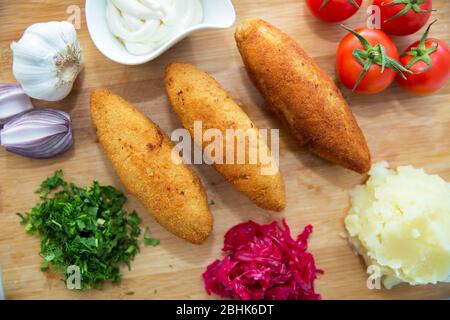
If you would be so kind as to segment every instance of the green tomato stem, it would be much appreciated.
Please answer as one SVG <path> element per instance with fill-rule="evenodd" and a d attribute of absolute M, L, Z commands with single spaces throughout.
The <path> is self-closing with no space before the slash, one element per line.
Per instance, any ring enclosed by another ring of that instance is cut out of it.
<path fill-rule="evenodd" d="M 352 53 L 353 56 L 363 68 L 363 70 L 361 73 L 352 90 L 354 92 L 372 65 L 376 64 L 381 66 L 381 73 L 383 73 L 386 67 L 393 70 L 399 74 L 402 78 L 407 79 L 403 73 L 404 72 L 411 73 L 411 71 L 402 66 L 399 62 L 387 56 L 386 50 L 382 44 L 378 44 L 374 46 L 370 45 L 370 44 L 364 37 L 353 30 L 343 25 L 341 25 L 344 29 L 348 31 L 356 37 L 361 43 L 365 50 L 354 49 Z"/>
<path fill-rule="evenodd" d="M 324 0 L 321 5 L 319 9 L 320 12 L 326 5 L 329 1 L 330 0 Z"/>
<path fill-rule="evenodd" d="M 346 0 L 353 5 L 358 9 L 361 7 L 356 3 L 356 1 L 355 0 Z M 330 0 L 324 0 L 321 5 L 319 9 L 320 12 L 326 5 L 329 1 Z"/>
<path fill-rule="evenodd" d="M 438 20 L 434 20 L 434 21 L 430 23 L 422 37 L 418 46 L 405 53 L 405 55 L 409 55 L 413 57 L 410 62 L 406 65 L 406 68 L 409 69 L 415 64 L 419 61 L 424 61 L 427 65 L 427 67 L 416 74 L 424 73 L 432 67 L 432 63 L 430 55 L 435 52 L 438 48 L 438 43 L 435 43 L 435 46 L 427 49 L 426 46 L 426 42 L 431 26 Z"/>
<path fill-rule="evenodd" d="M 409 12 L 412 8 L 416 13 L 426 13 L 435 11 L 437 10 L 424 10 L 420 9 L 419 5 L 424 3 L 427 0 L 394 0 L 388 3 L 382 3 L 382 6 L 388 6 L 400 4 L 404 4 L 405 6 L 404 8 L 395 15 L 391 17 L 384 21 L 384 22 L 388 22 L 394 19 L 402 16 Z"/>

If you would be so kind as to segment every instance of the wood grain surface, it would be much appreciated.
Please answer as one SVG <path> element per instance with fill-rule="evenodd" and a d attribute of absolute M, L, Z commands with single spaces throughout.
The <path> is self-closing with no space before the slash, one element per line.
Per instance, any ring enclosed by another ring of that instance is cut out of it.
<path fill-rule="evenodd" d="M 287 208 L 282 214 L 273 214 L 259 209 L 238 193 L 211 167 L 200 165 L 195 167 L 208 191 L 209 199 L 216 203 L 211 208 L 215 219 L 213 234 L 203 246 L 191 245 L 175 237 L 158 225 L 131 195 L 126 207 L 136 208 L 152 235 L 161 239 L 161 245 L 155 248 L 142 246 L 130 272 L 124 268 L 122 283 L 116 286 L 108 285 L 101 291 L 77 292 L 68 291 L 57 274 L 45 274 L 40 271 L 39 239 L 26 234 L 15 212 L 29 210 L 39 200 L 33 192 L 41 181 L 58 169 L 63 169 L 66 178 L 82 185 L 90 184 L 92 179 L 124 189 L 102 151 L 91 126 L 88 104 L 89 93 L 95 88 L 108 87 L 134 104 L 169 133 L 181 125 L 169 106 L 163 83 L 163 70 L 168 63 L 177 61 L 195 64 L 219 80 L 260 128 L 279 128 L 280 124 L 264 107 L 264 102 L 247 77 L 233 38 L 234 29 L 198 32 L 186 39 L 152 62 L 139 66 L 123 66 L 110 61 L 97 50 L 89 36 L 85 22 L 83 1 L 29 0 L 8 1 L 0 0 L 0 82 L 15 82 L 11 69 L 10 42 L 20 38 L 25 28 L 36 22 L 67 19 L 69 15 L 66 11 L 69 5 L 79 5 L 82 9 L 82 25 L 78 33 L 84 52 L 85 68 L 79 77 L 70 96 L 59 103 L 34 102 L 36 107 L 53 107 L 69 112 L 73 120 L 75 147 L 61 157 L 43 161 L 29 160 L 0 150 L 0 265 L 3 272 L 6 299 L 208 299 L 200 275 L 209 263 L 220 257 L 224 233 L 235 224 L 252 219 L 264 224 L 285 217 L 296 235 L 310 222 L 315 228 L 309 245 L 319 265 L 326 273 L 317 280 L 317 289 L 325 299 L 428 299 L 450 297 L 450 285 L 423 286 L 413 287 L 402 285 L 390 290 L 369 290 L 366 286 L 367 275 L 361 259 L 354 254 L 343 237 L 343 219 L 349 207 L 348 191 L 367 178 L 316 158 L 298 146 L 285 129 L 281 127 L 281 170 L 286 180 Z M 415 165 L 450 181 L 450 84 L 433 96 L 421 97 L 410 96 L 395 84 L 385 92 L 372 96 L 355 95 L 344 89 L 345 95 L 366 136 L 374 161 L 388 160 L 392 165 Z M 253 16 L 266 19 L 294 37 L 316 62 L 334 77 L 335 53 L 339 41 L 346 33 L 338 26 L 320 22 L 310 14 L 302 0 L 271 1 L 267 0 L 235 0 L 238 22 Z M 440 19 L 430 34 L 450 44 L 450 0 L 435 0 L 433 17 Z M 345 24 L 354 28 L 365 23 L 365 7 Z M 420 38 L 420 33 L 395 40 L 401 52 L 408 44 Z"/>

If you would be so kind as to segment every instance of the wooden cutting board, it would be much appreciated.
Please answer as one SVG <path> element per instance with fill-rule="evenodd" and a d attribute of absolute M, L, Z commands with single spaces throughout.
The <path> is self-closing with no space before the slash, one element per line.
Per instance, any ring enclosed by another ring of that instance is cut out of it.
<path fill-rule="evenodd" d="M 82 24 L 78 33 L 84 52 L 85 68 L 69 97 L 58 103 L 34 102 L 37 107 L 50 107 L 65 110 L 72 115 L 76 146 L 60 158 L 42 161 L 34 161 L 0 151 L 0 266 L 3 271 L 6 299 L 207 299 L 200 276 L 207 265 L 220 256 L 224 233 L 233 225 L 252 219 L 261 223 L 268 223 L 276 219 L 286 218 L 294 233 L 298 234 L 309 222 L 316 228 L 309 244 L 319 267 L 326 271 L 317 282 L 317 289 L 325 299 L 414 299 L 445 298 L 450 296 L 450 285 L 411 287 L 403 284 L 391 290 L 369 290 L 366 286 L 367 275 L 363 263 L 352 251 L 343 237 L 343 219 L 349 207 L 348 191 L 367 178 L 316 158 L 298 146 L 285 129 L 281 128 L 281 170 L 286 181 L 288 205 L 285 213 L 273 214 L 259 209 L 238 193 L 210 167 L 203 165 L 195 167 L 208 191 L 209 199 L 216 203 L 211 208 L 215 219 L 213 234 L 203 246 L 191 245 L 170 234 L 157 224 L 137 201 L 130 195 L 127 208 L 136 208 L 153 235 L 162 241 L 157 248 L 143 246 L 132 266 L 132 271 L 124 270 L 122 284 L 114 286 L 107 285 L 103 291 L 70 292 L 56 276 L 40 272 L 39 239 L 25 234 L 15 212 L 29 210 L 39 200 L 33 192 L 42 180 L 58 169 L 63 169 L 66 178 L 82 185 L 90 184 L 92 179 L 124 189 L 104 155 L 92 129 L 88 107 L 89 95 L 94 88 L 108 87 L 129 100 L 168 132 L 180 127 L 180 123 L 169 107 L 162 81 L 165 65 L 175 61 L 193 63 L 216 77 L 242 106 L 260 128 L 280 128 L 280 124 L 264 107 L 264 102 L 247 77 L 234 42 L 233 30 L 199 32 L 182 42 L 154 61 L 140 66 L 123 66 L 110 61 L 96 49 L 88 34 L 84 14 L 84 2 L 80 0 L 0 1 L 0 82 L 15 82 L 11 69 L 10 41 L 19 39 L 24 29 L 33 23 L 55 20 L 66 20 L 69 15 L 66 11 L 70 5 L 78 5 L 82 10 Z M 450 181 L 450 84 L 434 96 L 412 97 L 395 84 L 385 92 L 372 96 L 355 95 L 344 89 L 345 95 L 366 136 L 375 162 L 387 160 L 393 165 L 412 165 L 425 168 L 429 173 L 435 173 Z M 303 1 L 235 0 L 238 22 L 250 17 L 263 17 L 294 37 L 317 62 L 334 77 L 335 53 L 339 41 L 345 33 L 339 26 L 322 23 L 311 16 Z M 433 17 L 440 19 L 430 34 L 450 44 L 450 1 L 435 0 Z M 366 6 L 345 24 L 354 27 L 363 25 L 365 20 Z M 420 33 L 396 40 L 400 51 L 421 37 Z"/>

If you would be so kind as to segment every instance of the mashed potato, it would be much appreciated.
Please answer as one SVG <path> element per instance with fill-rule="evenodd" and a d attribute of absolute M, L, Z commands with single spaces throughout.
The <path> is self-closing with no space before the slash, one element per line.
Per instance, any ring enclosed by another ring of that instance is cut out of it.
<path fill-rule="evenodd" d="M 383 284 L 387 289 L 399 283 L 404 282 L 414 285 L 442 282 L 450 282 L 450 184 L 437 175 L 428 175 L 423 170 L 414 168 L 410 166 L 400 167 L 395 171 L 389 169 L 388 163 L 383 162 L 373 166 L 370 172 L 370 178 L 365 185 L 356 187 L 351 193 L 352 201 L 352 206 L 345 220 L 345 224 L 350 236 L 350 241 L 355 248 L 364 258 L 367 264 L 380 267 Z"/>

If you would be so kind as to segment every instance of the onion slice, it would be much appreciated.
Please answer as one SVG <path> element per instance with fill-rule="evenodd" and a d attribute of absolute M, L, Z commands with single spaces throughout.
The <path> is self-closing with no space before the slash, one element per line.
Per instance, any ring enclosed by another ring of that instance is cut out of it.
<path fill-rule="evenodd" d="M 30 99 L 26 94 L 20 85 L 14 84 L 0 84 L 0 127 L 6 123 L 12 118 L 17 115 L 22 114 L 29 110 L 34 109 Z"/>
<path fill-rule="evenodd" d="M 31 111 L 15 117 L 4 126 L 0 133 L 0 143 L 8 151 L 26 157 L 37 159 L 41 159 L 50 158 L 63 153 L 69 149 L 73 143 L 72 129 L 70 116 L 66 112 L 50 109 L 40 109 Z"/>

